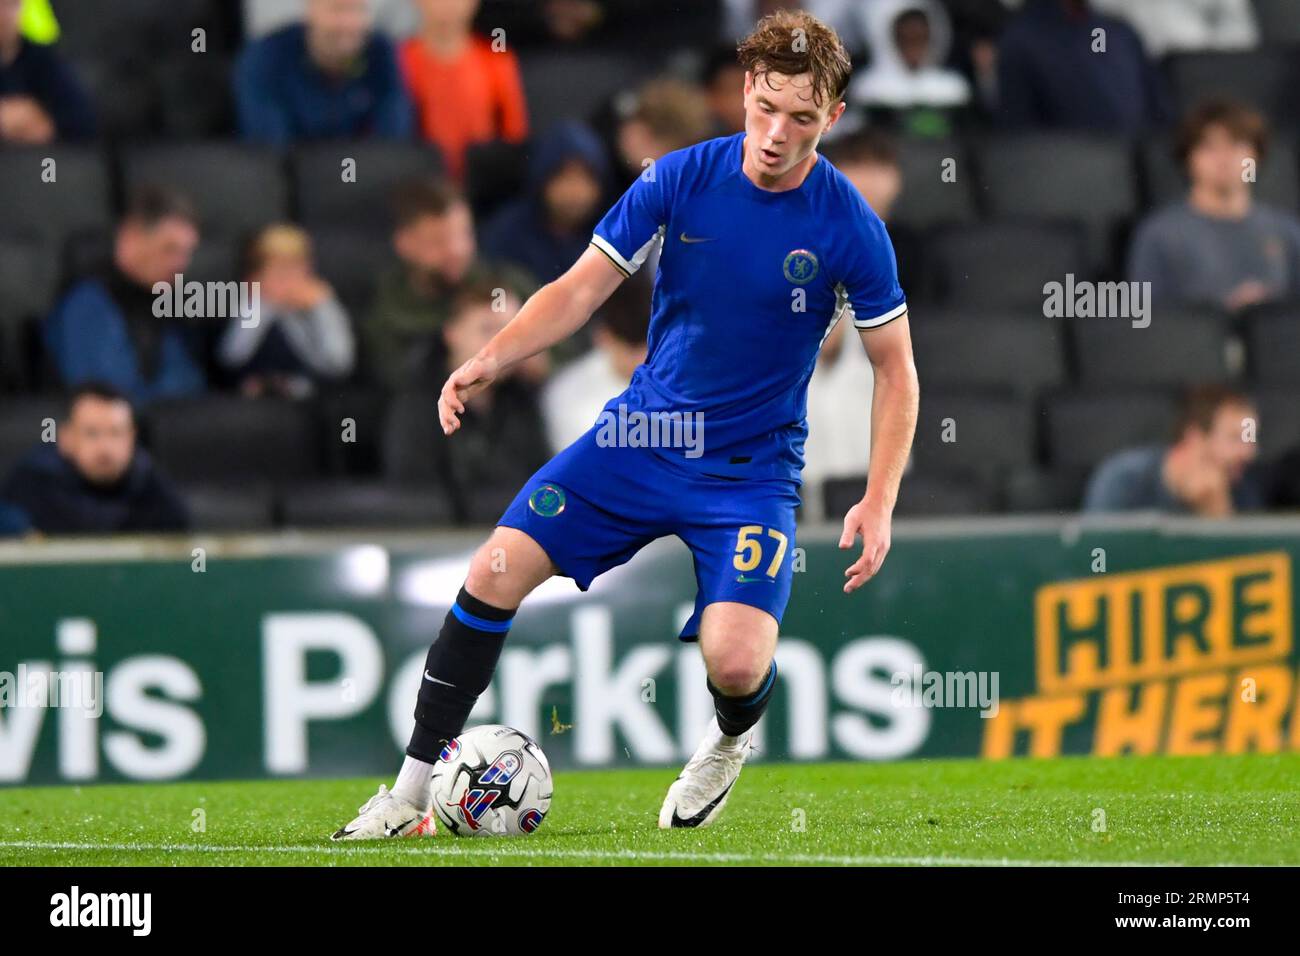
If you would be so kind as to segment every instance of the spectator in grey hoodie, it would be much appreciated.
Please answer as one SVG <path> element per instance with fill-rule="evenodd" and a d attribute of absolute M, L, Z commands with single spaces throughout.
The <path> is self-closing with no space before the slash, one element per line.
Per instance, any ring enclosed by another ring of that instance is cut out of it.
<path fill-rule="evenodd" d="M 1300 221 L 1289 212 L 1256 202 L 1252 195 L 1256 166 L 1266 158 L 1267 130 L 1264 118 L 1248 107 L 1226 100 L 1211 100 L 1191 111 L 1179 135 L 1177 153 L 1190 183 L 1186 198 L 1148 216 L 1136 229 L 1129 257 L 1129 280 L 1151 282 L 1151 298 L 1154 303 L 1209 304 L 1235 311 L 1262 302 L 1300 296 Z"/>
<path fill-rule="evenodd" d="M 241 391 L 252 397 L 269 393 L 290 397 L 310 395 L 317 380 L 343 378 L 352 371 L 354 360 L 354 338 L 347 313 L 328 285 L 313 272 L 311 240 L 303 230 L 293 225 L 273 225 L 262 231 L 250 245 L 246 280 L 258 283 L 257 313 L 232 319 L 218 347 L 218 360 L 238 378 Z"/>

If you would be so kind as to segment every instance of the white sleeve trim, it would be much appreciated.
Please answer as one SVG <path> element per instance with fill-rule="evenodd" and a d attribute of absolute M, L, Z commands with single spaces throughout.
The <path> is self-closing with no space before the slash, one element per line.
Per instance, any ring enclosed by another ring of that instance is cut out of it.
<path fill-rule="evenodd" d="M 854 315 L 853 321 L 856 328 L 861 329 L 874 328 L 883 325 L 907 312 L 907 303 L 905 301 L 887 312 L 873 318 L 863 319 Z"/>
<path fill-rule="evenodd" d="M 629 260 L 623 257 L 608 241 L 598 234 L 593 234 L 591 243 L 604 253 L 621 269 L 630 276 L 639 270 L 649 256 L 655 244 L 661 241 L 664 234 L 664 229 L 662 225 L 655 233 Z"/>

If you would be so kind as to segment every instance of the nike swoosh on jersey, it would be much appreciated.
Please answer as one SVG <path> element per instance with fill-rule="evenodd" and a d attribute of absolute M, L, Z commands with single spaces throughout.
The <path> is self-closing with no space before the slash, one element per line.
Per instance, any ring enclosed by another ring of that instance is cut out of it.
<path fill-rule="evenodd" d="M 681 242 L 689 244 L 700 243 L 712 241 L 716 241 L 716 237 L 688 237 L 686 233 L 682 232 L 679 237 Z"/>

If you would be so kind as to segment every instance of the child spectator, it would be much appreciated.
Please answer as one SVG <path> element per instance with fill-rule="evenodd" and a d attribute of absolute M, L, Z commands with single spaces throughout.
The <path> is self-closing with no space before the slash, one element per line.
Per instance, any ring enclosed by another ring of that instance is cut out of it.
<path fill-rule="evenodd" d="M 344 378 L 353 370 L 354 342 L 348 315 L 328 284 L 314 273 L 310 238 L 299 226 L 273 225 L 260 232 L 249 250 L 245 281 L 258 283 L 258 313 L 232 319 L 218 347 L 218 361 L 237 376 L 241 392 L 252 397 L 268 394 L 299 398 L 312 394 L 316 380 Z"/>

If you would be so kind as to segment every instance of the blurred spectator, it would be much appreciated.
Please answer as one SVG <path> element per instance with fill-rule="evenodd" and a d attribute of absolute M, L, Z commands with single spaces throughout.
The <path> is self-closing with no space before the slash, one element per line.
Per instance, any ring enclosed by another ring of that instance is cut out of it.
<path fill-rule="evenodd" d="M 608 50 L 619 48 L 638 51 L 653 51 L 658 56 L 681 47 L 708 44 L 716 33 L 718 20 L 718 0 L 675 0 L 670 5 L 661 0 L 484 0 L 480 22 L 485 29 L 502 29 L 512 47 L 532 47 L 551 50 L 568 47 Z"/>
<path fill-rule="evenodd" d="M 1251 0 L 1096 0 L 1092 0 L 1093 6 L 1100 12 L 1126 20 L 1138 31 L 1146 48 L 1152 56 L 1159 57 L 1168 53 L 1207 50 L 1239 50 L 1255 48 L 1259 43 L 1259 32 Z"/>
<path fill-rule="evenodd" d="M 805 444 L 802 494 L 805 513 L 809 518 L 833 519 L 839 516 L 826 513 L 822 496 L 823 485 L 827 479 L 864 476 L 868 469 L 871 444 L 871 412 L 873 403 L 874 373 L 859 334 L 853 327 L 851 317 L 837 322 L 823 344 L 808 388 L 807 401 L 808 437 Z"/>
<path fill-rule="evenodd" d="M 412 129 L 412 109 L 401 80 L 394 48 L 387 38 L 373 32 L 368 0 L 307 0 L 305 22 L 285 27 L 248 45 L 237 60 L 234 73 L 234 91 L 240 132 L 247 140 L 281 144 L 302 140 L 410 137 Z"/>
<path fill-rule="evenodd" d="M 591 428 L 607 402 L 627 389 L 636 368 L 646 360 L 651 293 L 648 283 L 635 277 L 620 285 L 597 313 L 592 335 L 594 346 L 588 353 L 562 367 L 544 386 L 541 397 L 541 408 L 551 449 L 555 452 L 562 450 Z"/>
<path fill-rule="evenodd" d="M 999 49 L 999 119 L 1008 127 L 1074 129 L 1122 133 L 1138 132 L 1163 122 L 1167 114 L 1161 81 L 1136 32 L 1125 22 L 1093 12 L 1086 0 L 1027 0 L 1024 9 L 1005 26 Z"/>
<path fill-rule="evenodd" d="M 1083 507 L 1088 512 L 1148 510 L 1222 517 L 1241 511 L 1261 509 L 1264 499 L 1254 476 L 1246 472 L 1256 456 L 1257 446 L 1250 436 L 1257 434 L 1258 424 L 1256 406 L 1243 394 L 1225 386 L 1205 386 L 1188 392 L 1172 446 L 1156 446 L 1122 451 L 1101 462 L 1090 480 Z"/>
<path fill-rule="evenodd" d="M 73 391 L 63 420 L 57 425 L 57 443 L 40 443 L 21 460 L 0 487 L 0 502 L 10 505 L 10 518 L 20 515 L 30 529 L 48 534 L 88 534 L 184 530 L 189 524 L 187 508 L 168 480 L 158 471 L 147 452 L 136 447 L 136 429 L 131 405 L 124 394 L 104 384 L 86 384 Z"/>
<path fill-rule="evenodd" d="M 529 476 L 550 457 L 539 412 L 536 389 L 520 374 L 511 372 L 467 401 L 461 427 L 453 440 L 435 429 L 436 434 L 419 436 L 419 441 L 428 443 L 437 473 L 461 521 L 477 522 L 495 520 Z M 486 275 L 458 292 L 442 332 L 445 345 L 445 360 L 437 386 L 452 371 L 477 354 L 518 312 L 521 300 L 512 295 L 500 296 L 503 278 Z"/>
<path fill-rule="evenodd" d="M 250 39 L 258 38 L 300 19 L 304 0 L 243 0 L 244 35 Z M 411 0 L 370 0 L 374 27 L 394 40 L 407 37 L 416 32 L 419 23 L 418 14 Z"/>
<path fill-rule="evenodd" d="M 479 260 L 472 212 L 463 195 L 448 183 L 417 181 L 402 186 L 396 197 L 396 225 L 392 242 L 398 261 L 378 277 L 372 308 L 361 330 L 365 349 L 365 360 L 371 379 L 387 388 L 398 389 L 412 384 L 414 376 L 427 372 L 430 365 L 440 365 L 443 326 L 453 298 L 460 288 L 490 272 L 501 276 L 506 289 L 523 299 L 532 293 L 534 285 L 530 277 L 515 270 Z"/>
<path fill-rule="evenodd" d="M 944 6 L 952 21 L 953 33 L 953 52 L 950 64 L 959 69 L 970 79 L 980 107 L 991 116 L 996 109 L 997 89 L 997 44 L 1002 31 L 1012 12 L 1001 0 L 944 0 Z"/>
<path fill-rule="evenodd" d="M 472 23 L 479 0 L 417 0 L 422 18 L 419 34 L 401 43 L 399 58 L 407 89 L 414 103 L 422 135 L 440 148 L 452 177 L 463 179 L 466 147 L 495 139 L 521 143 L 528 135 L 527 111 L 517 59 L 508 48 L 494 48 L 494 42 L 472 32 Z"/>
<path fill-rule="evenodd" d="M 888 134 L 878 129 L 868 128 L 836 140 L 826 148 L 826 157 L 857 189 L 872 209 L 886 224 L 894 248 L 900 284 L 905 291 L 918 291 L 924 242 L 917 232 L 897 222 L 892 215 L 895 204 L 905 187 L 896 141 Z"/>
<path fill-rule="evenodd" d="M 1253 202 L 1251 193 L 1256 165 L 1264 161 L 1267 144 L 1267 126 L 1262 115 L 1241 104 L 1226 100 L 1211 100 L 1200 105 L 1187 116 L 1178 135 L 1177 156 L 1190 182 L 1187 198 L 1150 215 L 1137 227 L 1129 257 L 1129 280 L 1150 282 L 1153 303 L 1206 303 L 1234 310 L 1269 300 L 1300 296 L 1300 221 L 1292 213 Z"/>
<path fill-rule="evenodd" d="M 845 47 L 852 53 L 863 53 L 866 43 L 862 22 L 861 8 L 870 5 L 862 0 L 723 0 L 722 40 L 735 43 L 750 33 L 759 19 L 778 9 L 803 9 L 815 16 L 836 31 Z"/>
<path fill-rule="evenodd" d="M 170 298 L 174 281 L 188 268 L 199 239 L 196 212 L 187 198 L 166 189 L 146 186 L 133 196 L 115 233 L 112 263 L 102 276 L 81 279 L 66 292 L 45 321 L 43 335 L 46 351 L 65 387 L 92 381 L 106 382 L 122 391 L 135 403 L 199 393 L 207 387 L 203 371 L 191 353 L 187 330 L 178 317 L 160 317 L 154 309 L 161 298 L 155 294 L 155 284 L 166 284 L 165 297 Z"/>
<path fill-rule="evenodd" d="M 872 60 L 868 67 L 855 73 L 848 90 L 853 107 L 864 107 L 878 120 L 883 120 L 913 135 L 936 137 L 952 134 L 952 112 L 965 107 L 971 100 L 971 89 L 965 77 L 945 65 L 951 43 L 951 24 L 943 7 L 932 0 L 878 0 L 865 9 Z"/>
<path fill-rule="evenodd" d="M 735 46 L 720 47 L 711 54 L 705 65 L 702 77 L 708 109 L 713 121 L 713 135 L 724 136 L 743 131 L 745 118 L 743 87 L 745 71 L 738 61 Z"/>
<path fill-rule="evenodd" d="M 699 88 L 677 80 L 665 78 L 651 81 L 644 86 L 630 103 L 620 121 L 617 132 L 617 148 L 626 180 L 616 185 L 620 194 L 626 182 L 643 173 L 649 160 L 656 161 L 668 153 L 699 142 L 713 135 L 708 103 Z"/>
<path fill-rule="evenodd" d="M 543 284 L 555 280 L 575 262 L 589 244 L 594 226 L 603 212 L 602 197 L 608 178 L 607 159 L 598 136 L 581 123 L 570 121 L 555 125 L 533 146 L 526 193 L 502 207 L 485 226 L 482 235 L 482 246 L 490 257 L 519 266 Z"/>
<path fill-rule="evenodd" d="M 21 35 L 19 22 L 23 0 L 0 0 L 0 141 L 18 144 L 44 144 L 56 140 L 81 140 L 93 136 L 95 124 L 91 104 L 76 76 L 54 48 L 30 42 Z"/>
<path fill-rule="evenodd" d="M 314 273 L 311 240 L 303 229 L 292 225 L 273 225 L 263 230 L 251 244 L 244 279 L 259 286 L 257 314 L 232 319 L 219 345 L 217 360 L 237 376 L 241 392 L 251 397 L 272 394 L 294 398 L 305 397 L 313 392 L 315 379 L 341 379 L 351 372 L 354 359 L 354 341 L 348 315 L 328 284 Z"/>

